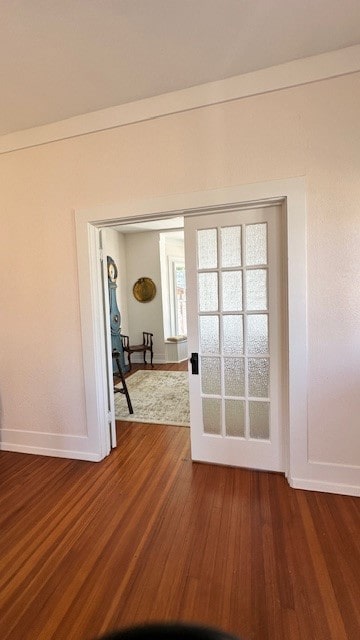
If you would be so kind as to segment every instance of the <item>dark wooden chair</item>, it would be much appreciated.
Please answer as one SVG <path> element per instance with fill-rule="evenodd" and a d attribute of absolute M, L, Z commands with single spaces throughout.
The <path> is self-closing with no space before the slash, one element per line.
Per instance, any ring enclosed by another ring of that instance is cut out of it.
<path fill-rule="evenodd" d="M 114 393 L 122 393 L 125 395 L 129 411 L 130 414 L 134 414 L 133 409 L 124 374 L 121 367 L 120 358 L 120 353 L 115 348 L 112 353 L 112 355 L 115 360 L 117 365 L 118 371 L 114 373 Z M 119 389 L 116 385 L 117 383 L 116 378 L 120 379 L 123 388 Z"/>
<path fill-rule="evenodd" d="M 150 364 L 153 369 L 153 333 L 147 332 L 143 332 L 143 340 L 142 344 L 132 345 L 130 343 L 129 336 L 120 333 L 123 347 L 123 351 L 127 353 L 129 368 L 131 371 L 131 354 L 137 352 L 143 353 L 144 364 L 147 364 L 146 355 L 147 350 L 150 354 Z"/>

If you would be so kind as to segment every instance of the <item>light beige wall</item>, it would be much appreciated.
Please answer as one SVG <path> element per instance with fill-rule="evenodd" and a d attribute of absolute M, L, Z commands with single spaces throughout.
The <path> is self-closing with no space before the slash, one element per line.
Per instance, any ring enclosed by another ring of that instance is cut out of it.
<path fill-rule="evenodd" d="M 132 345 L 142 343 L 142 331 L 148 331 L 154 334 L 154 355 L 156 361 L 164 361 L 165 351 L 163 328 L 162 291 L 161 282 L 159 236 L 159 232 L 144 232 L 140 233 L 126 234 L 125 238 L 127 269 L 128 278 L 127 285 L 129 328 L 129 334 Z M 133 286 L 140 277 L 150 277 L 156 285 L 156 294 L 153 300 L 145 303 L 138 302 L 133 295 Z M 133 361 L 138 360 L 137 354 L 134 354 Z"/>
<path fill-rule="evenodd" d="M 118 272 L 116 294 L 117 302 L 121 317 L 121 333 L 127 333 L 128 329 L 128 299 L 127 284 L 128 280 L 127 275 L 126 254 L 125 243 L 125 235 L 111 228 L 102 229 L 104 259 L 106 260 L 107 256 L 112 257 L 117 266 Z"/>
<path fill-rule="evenodd" d="M 313 460 L 353 465 L 358 464 L 360 399 L 358 380 L 360 365 L 359 317 L 360 247 L 360 130 L 359 125 L 360 73 L 187 112 L 9 154 L 0 158 L 1 272 L 1 313 L 0 334 L 1 352 L 0 391 L 3 428 L 80 434 L 85 428 L 84 398 L 73 209 L 119 203 L 119 215 L 126 215 L 126 203 L 131 200 L 304 175 L 307 183 L 308 233 L 309 452 Z"/>

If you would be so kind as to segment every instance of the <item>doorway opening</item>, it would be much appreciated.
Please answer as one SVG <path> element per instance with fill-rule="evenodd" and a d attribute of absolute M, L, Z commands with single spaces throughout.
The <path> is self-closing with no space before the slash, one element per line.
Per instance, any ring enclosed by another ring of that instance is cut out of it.
<path fill-rule="evenodd" d="M 158 221 L 185 215 L 186 217 L 206 213 L 256 208 L 279 203 L 284 210 L 284 227 L 286 250 L 285 258 L 287 279 L 287 319 L 289 346 L 287 357 L 288 381 L 288 392 L 285 400 L 287 417 L 284 438 L 286 474 L 291 485 L 293 478 L 302 477 L 307 460 L 307 421 L 306 408 L 307 400 L 306 281 L 306 224 L 305 183 L 303 178 L 295 178 L 202 192 L 173 195 L 114 207 L 98 207 L 92 210 L 76 212 L 76 224 L 80 293 L 81 328 L 82 332 L 87 430 L 86 449 L 93 460 L 102 460 L 110 452 L 108 390 L 108 360 L 105 347 L 104 317 L 102 311 L 102 296 L 99 229 L 122 223 L 134 223 L 144 221 Z"/>
<path fill-rule="evenodd" d="M 117 320 L 116 333 L 126 336 L 126 341 L 132 345 L 141 344 L 144 330 L 153 335 L 153 364 L 150 365 L 149 353 L 136 352 L 131 354 L 131 368 L 128 372 L 128 355 L 124 352 L 125 378 L 134 395 L 132 402 L 134 413 L 130 414 L 123 394 L 116 394 L 114 404 L 114 420 L 188 426 L 188 412 L 187 366 L 185 274 L 183 217 L 108 226 L 100 230 L 103 260 L 114 261 L 116 268 L 116 281 L 104 279 L 104 297 L 116 295 L 115 316 Z M 156 289 L 150 300 L 141 301 L 135 284 L 145 278 L 150 278 Z M 116 446 L 115 423 L 112 427 L 112 446 Z M 174 393 L 175 387 L 180 395 L 180 402 L 175 401 Z M 121 389 L 123 385 L 116 375 L 116 389 Z M 118 337 L 112 334 L 112 341 L 118 341 Z M 148 364 L 144 365 L 144 354 Z M 161 394 L 160 402 L 155 400 Z M 185 411 L 182 416 L 180 408 Z"/>

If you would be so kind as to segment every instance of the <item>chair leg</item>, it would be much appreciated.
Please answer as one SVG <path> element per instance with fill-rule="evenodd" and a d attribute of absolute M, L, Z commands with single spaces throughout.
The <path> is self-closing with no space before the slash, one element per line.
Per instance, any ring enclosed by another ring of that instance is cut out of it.
<path fill-rule="evenodd" d="M 133 409 L 129 393 L 127 387 L 126 381 L 121 368 L 120 362 L 118 357 L 115 357 L 119 373 L 120 378 L 122 383 L 124 393 L 126 398 L 129 411 L 130 414 L 133 414 Z"/>

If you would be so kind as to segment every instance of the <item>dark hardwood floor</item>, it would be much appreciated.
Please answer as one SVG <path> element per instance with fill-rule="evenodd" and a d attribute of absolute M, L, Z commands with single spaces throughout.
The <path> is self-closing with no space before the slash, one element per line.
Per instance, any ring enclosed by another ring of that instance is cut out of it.
<path fill-rule="evenodd" d="M 118 447 L 101 464 L 4 452 L 0 452 L 0 639 L 5 640 L 88 640 L 114 628 L 150 620 L 180 620 L 195 621 L 217 626 L 250 640 L 358 640 L 360 634 L 360 500 L 356 498 L 290 489 L 283 475 L 192 463 L 189 454 L 189 430 L 181 427 L 118 423 Z"/>

